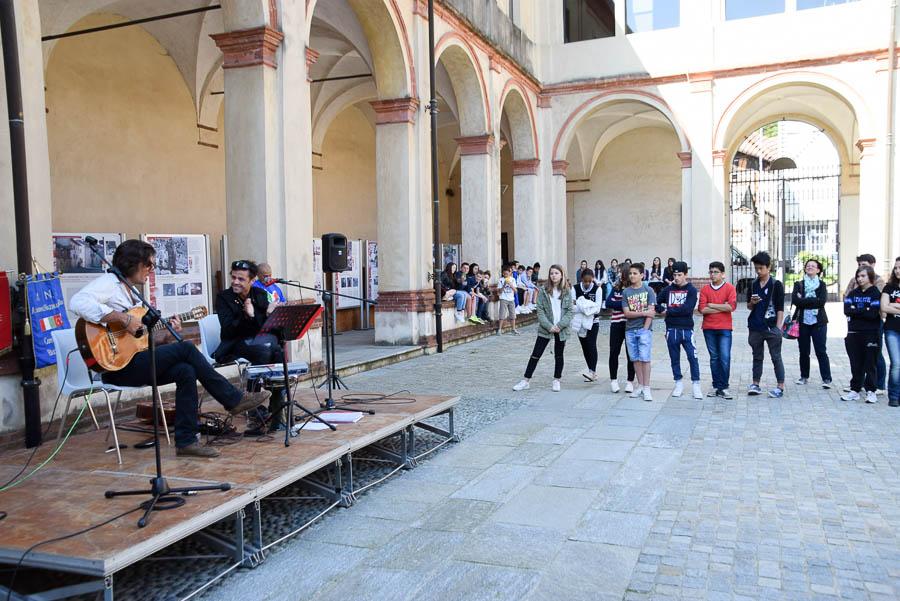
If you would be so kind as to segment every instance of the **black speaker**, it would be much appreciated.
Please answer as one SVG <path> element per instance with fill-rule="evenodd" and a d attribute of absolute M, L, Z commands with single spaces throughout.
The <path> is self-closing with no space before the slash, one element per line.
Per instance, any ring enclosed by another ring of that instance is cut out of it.
<path fill-rule="evenodd" d="M 336 233 L 331 233 L 322 235 L 322 263 L 324 272 L 342 272 L 348 269 L 348 245 L 346 236 Z"/>

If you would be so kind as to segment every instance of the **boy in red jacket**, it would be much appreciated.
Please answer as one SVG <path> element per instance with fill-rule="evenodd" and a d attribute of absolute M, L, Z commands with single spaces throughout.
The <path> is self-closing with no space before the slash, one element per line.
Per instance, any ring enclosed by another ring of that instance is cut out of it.
<path fill-rule="evenodd" d="M 725 281 L 725 268 L 723 263 L 716 261 L 709 264 L 709 274 L 711 282 L 700 290 L 698 310 L 703 316 L 702 328 L 709 354 L 713 383 L 713 388 L 707 395 L 728 399 L 734 398 L 728 389 L 730 374 L 730 359 L 732 343 L 732 313 L 736 308 L 736 291 L 733 285 Z"/>

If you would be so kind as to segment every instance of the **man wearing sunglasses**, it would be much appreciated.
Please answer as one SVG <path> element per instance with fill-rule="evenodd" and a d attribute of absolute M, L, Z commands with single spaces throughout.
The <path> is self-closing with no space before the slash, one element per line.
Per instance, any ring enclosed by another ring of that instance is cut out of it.
<path fill-rule="evenodd" d="M 195 346 L 189 342 L 163 344 L 166 334 L 163 330 L 158 337 L 161 343 L 156 352 L 156 368 L 159 385 L 176 383 L 175 402 L 176 406 L 175 437 L 177 456 L 216 457 L 220 452 L 212 447 L 200 445 L 197 440 L 199 421 L 198 382 L 233 415 L 251 410 L 265 402 L 271 396 L 268 391 L 241 393 L 213 368 Z M 84 287 L 71 298 L 70 308 L 83 319 L 92 323 L 119 324 L 134 336 L 143 328 L 142 322 L 126 312 L 140 304 L 114 274 L 103 274 Z M 153 246 L 140 240 L 126 240 L 117 247 L 112 262 L 134 287 L 142 287 L 155 267 L 156 254 Z M 150 386 L 150 351 L 144 351 L 137 354 L 122 370 L 103 373 L 103 382 L 121 386 Z M 170 320 L 175 331 L 181 331 L 181 324 L 177 317 Z"/>
<path fill-rule="evenodd" d="M 260 272 L 256 264 L 246 259 L 232 262 L 230 274 L 231 287 L 217 294 L 215 306 L 221 328 L 221 343 L 212 356 L 220 363 L 226 363 L 242 358 L 254 365 L 280 363 L 283 359 L 282 340 L 271 334 L 259 334 L 267 317 L 280 303 L 272 300 L 265 289 L 254 285 Z M 269 421 L 268 428 L 273 431 L 281 426 L 281 411 L 284 403 L 283 392 L 272 397 L 268 408 L 271 421 L 265 413 L 251 414 L 258 422 Z M 262 433 L 259 424 L 255 424 L 247 433 Z"/>

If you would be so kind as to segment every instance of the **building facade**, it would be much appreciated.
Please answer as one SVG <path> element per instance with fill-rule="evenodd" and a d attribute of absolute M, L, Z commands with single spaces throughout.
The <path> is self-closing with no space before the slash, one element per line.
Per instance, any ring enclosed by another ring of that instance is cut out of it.
<path fill-rule="evenodd" d="M 811 0 L 435 0 L 436 80 L 441 243 L 460 244 L 462 259 L 496 271 L 504 258 L 574 267 L 580 259 L 683 257 L 700 276 L 713 259 L 740 267 L 749 251 L 769 244 L 790 272 L 789 239 L 803 241 L 810 217 L 788 219 L 786 206 L 802 195 L 793 171 L 772 168 L 787 160 L 814 173 L 824 153 L 811 153 L 783 123 L 803 123 L 820 133 L 815 144 L 831 144 L 833 190 L 811 193 L 800 216 L 815 213 L 818 202 L 833 203 L 832 234 L 815 252 L 829 253 L 845 282 L 859 252 L 873 253 L 882 271 L 900 251 L 893 136 L 896 119 L 894 55 L 896 9 L 889 0 L 860 0 L 841 3 Z M 313 239 L 331 230 L 378 243 L 379 305 L 375 312 L 376 341 L 387 344 L 425 343 L 433 333 L 432 224 L 427 3 L 422 0 L 227 0 L 202 2 L 118 0 L 21 0 L 16 3 L 25 110 L 31 238 L 36 261 L 51 265 L 51 233 L 79 231 L 201 233 L 211 236 L 214 266 L 221 260 L 217 241 L 226 236 L 228 257 L 267 260 L 277 276 L 313 283 Z M 11 174 L 5 167 L 0 170 L 0 265 L 9 270 L 16 264 Z M 1 430 L 21 427 L 22 413 L 16 377 L 0 377 Z M 110 25 L 199 7 L 210 10 L 114 29 Z M 736 223 L 757 223 L 756 246 L 736 243 Z M 0 135 L 0 165 L 9 166 L 8 135 Z M 773 184 L 765 178 L 778 180 L 771 211 L 762 200 Z M 319 336 L 313 336 L 310 352 L 319 358 Z M 55 38 L 95 27 L 103 31 Z"/>

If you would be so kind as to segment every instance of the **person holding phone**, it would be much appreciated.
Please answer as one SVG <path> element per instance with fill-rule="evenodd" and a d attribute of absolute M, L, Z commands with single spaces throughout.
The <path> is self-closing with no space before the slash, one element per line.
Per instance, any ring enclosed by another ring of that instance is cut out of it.
<path fill-rule="evenodd" d="M 784 320 L 784 288 L 781 282 L 772 277 L 771 272 L 772 258 L 767 252 L 759 252 L 750 259 L 758 276 L 747 291 L 747 308 L 751 310 L 748 320 L 748 342 L 752 350 L 752 374 L 753 382 L 748 389 L 748 395 L 755 396 L 762 394 L 760 384 L 763 368 L 764 346 L 768 347 L 769 353 L 775 372 L 777 386 L 768 391 L 769 398 L 782 398 L 784 394 L 785 370 L 781 354 L 782 340 L 781 328 Z"/>

